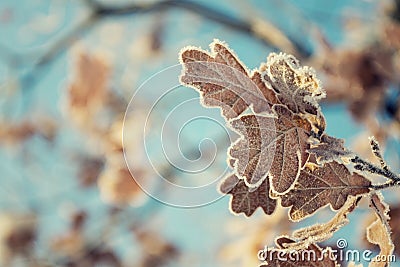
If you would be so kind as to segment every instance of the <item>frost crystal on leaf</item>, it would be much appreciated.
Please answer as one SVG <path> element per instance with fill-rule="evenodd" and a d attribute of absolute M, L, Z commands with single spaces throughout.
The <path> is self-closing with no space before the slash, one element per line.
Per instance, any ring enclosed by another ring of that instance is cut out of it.
<path fill-rule="evenodd" d="M 315 154 L 317 159 L 318 163 L 322 164 L 336 160 L 337 161 L 343 161 L 348 162 L 348 159 L 354 156 L 354 153 L 349 151 L 344 148 L 344 140 L 332 137 L 324 133 L 319 140 L 315 144 L 311 144 L 311 148 L 308 151 Z"/>
<path fill-rule="evenodd" d="M 322 89 L 319 81 L 316 77 L 314 70 L 308 67 L 301 67 L 298 60 L 292 56 L 282 53 L 278 54 L 272 52 L 267 59 L 267 63 L 261 66 L 262 76 L 266 83 L 271 85 L 281 103 L 287 105 L 289 109 L 296 113 L 304 113 L 317 114 L 319 110 L 319 106 L 317 102 L 318 99 L 325 97 L 325 93 Z"/>

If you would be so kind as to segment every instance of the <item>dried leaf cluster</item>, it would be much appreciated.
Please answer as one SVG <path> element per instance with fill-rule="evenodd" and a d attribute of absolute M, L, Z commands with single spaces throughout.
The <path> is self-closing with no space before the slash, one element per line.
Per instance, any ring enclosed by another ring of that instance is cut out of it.
<path fill-rule="evenodd" d="M 193 88 L 200 93 L 202 104 L 206 107 L 218 107 L 228 126 L 241 136 L 230 147 L 228 153 L 228 162 L 233 172 L 227 176 L 220 185 L 220 192 L 231 195 L 230 208 L 233 213 L 251 216 L 259 207 L 268 215 L 273 214 L 278 205 L 289 208 L 289 220 L 298 221 L 305 219 L 328 205 L 336 214 L 328 223 L 315 225 L 298 230 L 290 237 L 281 237 L 276 240 L 276 251 L 291 249 L 300 250 L 311 249 L 321 254 L 321 250 L 315 243 L 327 240 L 339 229 L 348 222 L 347 215 L 355 209 L 360 198 L 369 197 L 375 212 L 379 218 L 367 230 L 368 240 L 381 247 L 381 254 L 390 255 L 394 252 L 391 242 L 388 212 L 382 198 L 377 196 L 376 190 L 399 185 L 399 177 L 390 170 L 383 159 L 377 141 L 371 138 L 371 149 L 381 165 L 377 166 L 359 157 L 344 147 L 344 141 L 328 135 L 325 131 L 326 125 L 324 116 L 318 103 L 325 93 L 313 69 L 301 66 L 298 60 L 292 55 L 271 53 L 265 62 L 258 68 L 250 72 L 225 43 L 216 40 L 210 45 L 211 53 L 194 47 L 188 47 L 181 50 L 180 59 L 184 69 L 180 78 L 182 84 Z M 273 256 L 263 266 L 287 266 L 307 264 L 298 262 L 294 263 L 280 262 Z M 386 179 L 385 184 L 374 184 L 364 176 L 368 173 L 378 174 Z M 327 259 L 313 266 L 336 266 L 337 262 Z"/>

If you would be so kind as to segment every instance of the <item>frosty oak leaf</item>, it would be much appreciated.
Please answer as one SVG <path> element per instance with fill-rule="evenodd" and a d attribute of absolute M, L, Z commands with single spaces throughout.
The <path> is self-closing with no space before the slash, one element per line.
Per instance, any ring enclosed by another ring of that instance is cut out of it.
<path fill-rule="evenodd" d="M 220 192 L 226 194 L 232 194 L 231 202 L 230 206 L 232 211 L 236 214 L 243 212 L 246 216 L 251 216 L 259 206 L 263 209 L 266 214 L 272 214 L 275 210 L 277 203 L 275 199 L 270 198 L 269 193 L 269 184 L 268 180 L 264 180 L 260 186 L 253 190 L 249 190 L 249 189 L 245 184 L 243 180 L 238 179 L 236 175 L 232 174 L 226 178 L 220 186 Z"/>
<path fill-rule="evenodd" d="M 385 203 L 381 194 L 375 193 L 370 196 L 370 206 L 375 210 L 375 214 L 377 218 L 372 224 L 368 226 L 367 231 L 367 239 L 370 243 L 378 245 L 380 249 L 379 257 L 388 259 L 388 256 L 393 254 L 395 247 L 391 238 L 391 229 L 389 223 L 390 218 L 389 215 L 389 206 Z M 388 262 L 384 261 L 372 261 L 369 267 L 383 267 L 388 266 Z"/>
<path fill-rule="evenodd" d="M 306 66 L 305 67 L 301 67 L 298 60 L 293 56 L 282 53 L 278 54 L 272 53 L 267 57 L 267 63 L 261 65 L 260 69 L 262 72 L 262 79 L 272 88 L 280 102 L 286 104 L 290 110 L 296 113 L 306 113 L 317 114 L 319 110 L 319 106 L 317 101 L 321 98 L 325 97 L 325 92 L 323 91 L 319 81 L 316 77 L 314 70 Z"/>
<path fill-rule="evenodd" d="M 320 242 L 324 241 L 328 239 L 338 230 L 349 222 L 348 215 L 350 213 L 356 208 L 359 201 L 362 197 L 357 197 L 353 198 L 349 198 L 345 204 L 335 215 L 332 219 L 325 223 L 319 223 L 299 229 L 293 232 L 292 237 L 299 241 L 294 246 L 302 246 L 316 242 Z"/>
<path fill-rule="evenodd" d="M 346 150 L 344 146 L 344 140 L 332 137 L 324 133 L 320 138 L 315 144 L 310 144 L 311 148 L 307 150 L 315 155 L 318 163 L 323 164 L 327 162 L 335 161 L 341 161 L 345 160 L 348 161 L 347 159 L 352 157 L 355 155 L 350 151 Z"/>
<path fill-rule="evenodd" d="M 265 111 L 269 111 L 269 104 L 278 102 L 275 95 L 270 88 L 266 87 L 261 78 L 261 74 L 256 71 L 250 73 L 237 57 L 226 45 L 216 39 L 210 46 L 213 53 L 209 53 L 198 48 L 190 47 L 185 48 L 181 51 L 180 60 L 183 65 L 183 72 L 180 79 L 183 84 L 194 88 L 200 92 L 202 97 L 202 103 L 207 107 L 217 107 L 221 108 L 223 116 L 227 119 L 235 118 L 246 110 L 250 104 L 253 105 L 254 111 L 258 113 Z"/>
<path fill-rule="evenodd" d="M 271 118 L 255 115 L 246 115 L 232 121 L 230 123 L 233 129 L 244 136 L 230 147 L 229 154 L 232 158 L 236 160 L 236 170 L 245 180 L 247 184 L 256 184 L 266 178 L 269 172 L 272 186 L 275 192 L 281 194 L 288 191 L 298 176 L 301 167 L 303 167 L 307 160 L 309 155 L 307 151 L 308 146 L 307 142 L 311 129 L 311 127 L 307 121 L 294 114 L 283 105 L 274 105 L 273 110 L 276 116 L 274 120 L 275 127 L 268 127 L 271 122 Z M 268 166 L 265 162 L 271 158 L 273 157 L 272 165 Z"/>
<path fill-rule="evenodd" d="M 324 166 L 313 171 L 306 168 L 302 170 L 295 188 L 285 195 L 281 197 L 282 201 L 282 206 L 287 207 L 291 207 L 289 214 L 290 218 L 295 221 L 299 221 L 309 216 L 319 209 L 329 204 L 333 210 L 339 210 L 345 203 L 349 196 L 355 196 L 368 193 L 370 191 L 369 187 L 371 183 L 369 180 L 358 174 L 351 174 L 344 165 L 335 162 L 331 162 L 323 165 Z"/>

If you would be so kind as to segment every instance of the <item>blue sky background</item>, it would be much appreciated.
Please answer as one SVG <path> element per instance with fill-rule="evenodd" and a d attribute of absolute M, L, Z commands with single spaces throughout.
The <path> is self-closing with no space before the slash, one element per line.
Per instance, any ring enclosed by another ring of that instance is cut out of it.
<path fill-rule="evenodd" d="M 36 246 L 37 253 L 46 255 L 46 245 L 53 235 L 64 231 L 68 220 L 62 210 L 66 207 L 78 207 L 90 211 L 89 232 L 95 235 L 104 223 L 102 219 L 107 211 L 96 187 L 82 190 L 75 179 L 77 168 L 71 161 L 69 154 L 84 150 L 87 145 L 86 137 L 73 128 L 62 109 L 62 101 L 72 68 L 72 50 L 77 46 L 84 46 L 90 51 L 103 53 L 111 60 L 113 69 L 111 87 L 126 99 L 130 99 L 139 86 L 151 75 L 167 67 L 178 63 L 178 53 L 183 46 L 192 45 L 206 49 L 214 37 L 226 41 L 246 65 L 251 69 L 258 67 L 272 49 L 255 39 L 185 11 L 178 9 L 165 13 L 162 53 L 152 58 L 140 57 L 147 49 L 140 44 L 141 38 L 147 34 L 159 14 L 142 14 L 101 20 L 77 37 L 77 41 L 66 49 L 31 79 L 21 83 L 19 79 L 31 71 L 37 59 L 88 15 L 88 7 L 81 1 L 55 0 L 51 1 L 37 0 L 2 0 L 0 4 L 0 114 L 0 121 L 13 122 L 26 118 L 34 118 L 38 114 L 48 114 L 60 123 L 60 130 L 54 144 L 50 145 L 38 136 L 17 147 L 0 146 L 0 211 L 37 211 L 40 219 L 39 237 Z M 344 32 L 344 19 L 357 19 L 364 23 L 373 23 L 378 20 L 374 1 L 349 0 L 345 1 L 320 1 L 316 0 L 286 1 L 271 0 L 265 1 L 222 1 L 200 0 L 206 5 L 232 16 L 247 18 L 254 14 L 272 22 L 310 50 L 315 49 L 311 30 L 303 25 L 317 25 L 334 46 L 350 46 Z M 133 216 L 149 218 L 148 227 L 161 232 L 166 238 L 173 241 L 189 255 L 185 261 L 171 264 L 171 266 L 189 266 L 214 267 L 226 265 L 220 261 L 217 251 L 233 238 L 225 230 L 227 224 L 234 216 L 229 213 L 228 206 L 229 198 L 225 197 L 214 203 L 197 209 L 182 209 L 166 206 L 150 198 L 142 207 L 131 207 Z M 345 138 L 348 146 L 362 130 L 362 126 L 354 122 L 343 104 L 323 104 L 322 109 L 327 121 L 327 132 L 336 137 Z M 351 224 L 338 232 L 332 240 L 343 237 L 348 240 L 350 248 L 362 248 L 360 240 L 362 219 L 367 210 L 359 209 L 350 216 Z M 203 137 L 215 138 L 219 136 L 218 127 L 200 123 L 190 126 L 184 134 L 185 146 L 192 147 Z M 120 227 L 109 238 L 111 245 L 124 257 L 135 258 L 130 237 Z M 160 115 L 183 99 L 169 97 L 166 104 L 157 111 Z M 324 212 L 308 220 L 304 224 L 326 219 L 329 213 Z M 8 56 L 14 54 L 22 56 L 23 62 L 14 66 Z M 212 169 L 217 173 L 226 168 L 223 158 Z M 243 217 L 235 218 L 250 222 L 263 216 L 259 210 L 256 216 L 248 220 Z M 198 96 L 194 91 L 182 96 L 188 98 Z M 218 148 L 222 155 L 228 146 L 224 144 Z M 218 111 L 208 110 L 213 116 L 218 117 Z M 201 105 L 195 105 L 192 109 L 201 109 Z M 121 1 L 103 1 L 114 4 Z M 169 79 L 177 81 L 177 76 Z"/>

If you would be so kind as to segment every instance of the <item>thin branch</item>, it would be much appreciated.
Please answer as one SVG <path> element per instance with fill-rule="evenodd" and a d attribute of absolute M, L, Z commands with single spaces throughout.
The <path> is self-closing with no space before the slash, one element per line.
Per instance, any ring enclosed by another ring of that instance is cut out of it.
<path fill-rule="evenodd" d="M 276 50 L 280 50 L 267 39 L 256 31 L 255 28 L 254 22 L 229 15 L 225 13 L 209 7 L 200 3 L 194 1 L 172 0 L 166 0 L 147 5 L 143 4 L 140 5 L 134 4 L 124 6 L 114 7 L 103 6 L 99 4 L 95 4 L 94 7 L 97 7 L 96 12 L 97 16 L 102 17 L 114 16 L 131 15 L 139 13 L 144 13 L 158 11 L 171 8 L 177 8 L 188 11 L 225 26 L 235 31 L 243 33 L 259 40 L 268 46 Z M 308 58 L 312 53 L 309 49 L 289 36 L 287 37 L 295 48 L 301 57 Z"/>
<path fill-rule="evenodd" d="M 98 21 L 105 18 L 117 16 L 131 16 L 139 14 L 151 13 L 169 9 L 178 8 L 198 15 L 227 27 L 235 31 L 242 33 L 259 40 L 265 45 L 275 50 L 280 50 L 274 45 L 264 36 L 259 34 L 254 28 L 254 22 L 235 17 L 202 4 L 194 1 L 170 0 L 166 0 L 148 4 L 140 4 L 134 3 L 123 6 L 113 6 L 105 5 L 93 0 L 85 1 L 92 10 L 91 16 L 81 22 L 68 32 L 60 39 L 50 46 L 46 53 L 41 56 L 28 71 L 21 75 L 21 83 L 23 88 L 30 88 L 34 86 L 39 73 L 43 73 L 43 67 L 55 60 L 59 56 L 72 44 L 77 40 L 77 37 L 86 31 Z M 14 63 L 21 67 L 22 63 L 25 62 L 24 57 L 11 51 L 3 56 L 10 64 Z M 288 37 L 302 58 L 308 58 L 312 53 L 309 49 L 305 47 L 300 43 Z M 8 51 L 6 48 L 2 51 Z"/>
<path fill-rule="evenodd" d="M 29 85 L 31 88 L 37 82 L 36 79 L 40 73 L 42 75 L 44 67 L 57 58 L 64 51 L 72 44 L 77 40 L 77 36 L 81 35 L 93 25 L 96 20 L 95 14 L 92 14 L 83 20 L 72 29 L 64 36 L 49 47 L 49 48 L 34 64 L 31 69 L 24 73 L 20 79 L 21 83 L 24 89 Z"/>
<path fill-rule="evenodd" d="M 387 168 L 385 168 L 379 167 L 357 156 L 350 160 L 355 164 L 354 168 L 361 171 L 366 171 L 371 173 L 374 174 L 380 175 L 393 181 L 397 183 L 400 183 L 400 177 L 396 174 Z"/>
<path fill-rule="evenodd" d="M 376 140 L 374 136 L 370 137 L 370 143 L 371 149 L 374 155 L 379 161 L 382 168 L 383 169 L 387 171 L 389 170 L 388 166 L 383 157 L 381 151 L 381 149 L 377 140 Z"/>
<path fill-rule="evenodd" d="M 400 186 L 400 182 L 396 182 L 391 180 L 391 181 L 381 184 L 373 185 L 370 186 L 370 189 L 377 190 L 381 190 L 390 188 L 398 186 Z"/>

